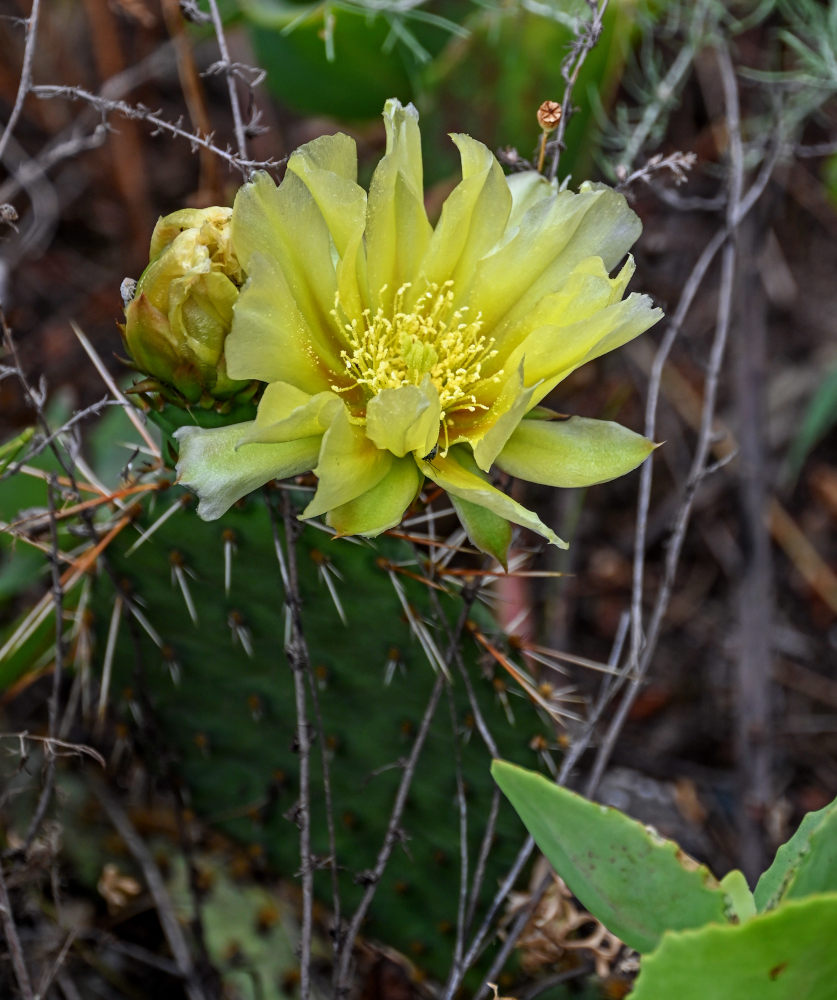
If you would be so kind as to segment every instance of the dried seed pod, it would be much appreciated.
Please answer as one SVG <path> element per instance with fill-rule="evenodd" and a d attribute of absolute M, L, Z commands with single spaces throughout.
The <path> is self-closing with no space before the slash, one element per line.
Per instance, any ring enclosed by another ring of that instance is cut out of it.
<path fill-rule="evenodd" d="M 539 107 L 537 113 L 537 120 L 539 125 L 545 133 L 550 133 L 558 127 L 562 116 L 562 108 L 559 102 L 551 100 L 545 100 Z"/>

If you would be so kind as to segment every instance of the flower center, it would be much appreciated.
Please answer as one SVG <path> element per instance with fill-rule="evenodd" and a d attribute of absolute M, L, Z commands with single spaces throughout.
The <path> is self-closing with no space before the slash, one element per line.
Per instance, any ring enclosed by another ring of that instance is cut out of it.
<path fill-rule="evenodd" d="M 360 318 L 346 322 L 338 315 L 339 299 L 333 314 L 345 331 L 348 348 L 340 352 L 348 374 L 354 384 L 362 387 L 368 399 L 385 389 L 420 384 L 428 374 L 439 395 L 443 424 L 453 411 L 488 408 L 477 400 L 475 389 L 484 379 L 482 368 L 485 362 L 497 353 L 492 347 L 493 339 L 482 334 L 481 314 L 470 320 L 468 306 L 453 309 L 454 294 L 452 280 L 442 285 L 430 284 L 408 312 L 403 305 L 411 284 L 404 284 L 395 294 L 391 316 L 380 308 L 373 314 L 367 308 Z"/>

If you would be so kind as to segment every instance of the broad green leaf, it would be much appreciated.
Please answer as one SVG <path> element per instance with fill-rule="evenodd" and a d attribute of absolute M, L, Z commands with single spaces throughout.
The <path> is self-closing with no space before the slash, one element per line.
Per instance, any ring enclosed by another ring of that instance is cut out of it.
<path fill-rule="evenodd" d="M 837 890 L 837 880 L 831 843 L 837 835 L 837 798 L 832 803 L 819 810 L 806 814 L 793 836 L 778 848 L 774 861 L 762 874 L 754 891 L 755 902 L 759 911 L 770 909 L 786 894 L 797 898 L 810 892 Z M 824 884 L 812 885 L 812 876 L 822 877 Z M 820 836 L 821 829 L 826 836 Z M 811 854 L 819 855 L 812 859 Z"/>
<path fill-rule="evenodd" d="M 816 1000 L 834 1000 L 837 981 L 837 894 L 830 893 L 787 904 L 740 924 L 710 924 L 701 928 L 665 934 L 658 949 L 642 960 L 640 974 L 630 1000 Z"/>
<path fill-rule="evenodd" d="M 824 892 L 837 892 L 837 809 L 831 809 L 820 823 L 812 830 L 807 849 L 800 857 L 782 894 L 782 899 L 796 899 Z"/>
<path fill-rule="evenodd" d="M 541 775 L 496 759 L 491 772 L 551 864 L 586 908 L 625 943 L 643 954 L 656 949 L 666 929 L 678 930 L 727 921 L 728 899 L 708 869 L 690 859 L 677 845 L 615 809 L 596 804 L 554 784 Z"/>

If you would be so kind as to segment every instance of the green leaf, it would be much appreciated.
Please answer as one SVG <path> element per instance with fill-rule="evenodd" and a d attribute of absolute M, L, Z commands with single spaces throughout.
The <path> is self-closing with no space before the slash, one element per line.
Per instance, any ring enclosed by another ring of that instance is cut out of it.
<path fill-rule="evenodd" d="M 837 894 L 832 893 L 786 904 L 775 910 L 761 914 L 742 924 L 710 925 L 698 929 L 667 933 L 656 951 L 642 960 L 640 974 L 630 1000 L 775 1000 L 833 1000 L 837 981 L 837 949 L 833 946 L 837 933 Z"/>
<path fill-rule="evenodd" d="M 727 921 L 728 899 L 706 867 L 691 860 L 675 843 L 664 838 L 615 809 L 593 803 L 531 771 L 495 759 L 491 773 L 516 810 L 539 847 L 582 904 L 610 930 L 631 947 L 645 954 L 658 946 L 664 932 Z"/>
<path fill-rule="evenodd" d="M 4 472 L 7 467 L 14 461 L 23 449 L 33 437 L 35 431 L 34 427 L 28 427 L 11 439 L 0 446 L 0 473 Z"/>
<path fill-rule="evenodd" d="M 834 848 L 831 842 L 837 834 L 837 798 L 832 803 L 819 810 L 806 814 L 793 836 L 784 844 L 779 847 L 773 862 L 760 878 L 754 892 L 757 909 L 763 911 L 773 908 L 783 896 L 789 895 L 797 898 L 810 892 L 837 890 L 837 871 L 834 864 Z M 822 884 L 816 885 L 816 878 L 822 878 Z"/>
<path fill-rule="evenodd" d="M 795 482 L 809 453 L 837 422 L 837 368 L 833 368 L 823 379 L 808 406 L 801 425 L 790 446 L 786 460 L 784 478 L 789 484 Z"/>

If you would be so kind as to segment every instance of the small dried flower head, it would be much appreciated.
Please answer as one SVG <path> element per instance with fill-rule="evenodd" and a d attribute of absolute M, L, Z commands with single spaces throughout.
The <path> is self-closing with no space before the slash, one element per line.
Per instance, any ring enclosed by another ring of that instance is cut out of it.
<path fill-rule="evenodd" d="M 231 208 L 213 207 L 205 209 L 183 209 L 158 220 L 151 238 L 148 265 L 133 289 L 124 281 L 122 292 L 125 303 L 125 325 L 120 327 L 125 345 L 135 369 L 149 377 L 137 388 L 159 393 L 167 400 L 183 406 L 198 404 L 205 407 L 227 404 L 252 395 L 258 383 L 228 377 L 226 368 L 225 342 L 232 325 L 233 309 L 245 276 L 230 240 Z"/>
<path fill-rule="evenodd" d="M 550 133 L 558 127 L 562 116 L 562 108 L 559 102 L 551 100 L 546 100 L 539 107 L 537 113 L 537 120 L 539 125 L 544 132 Z"/>

